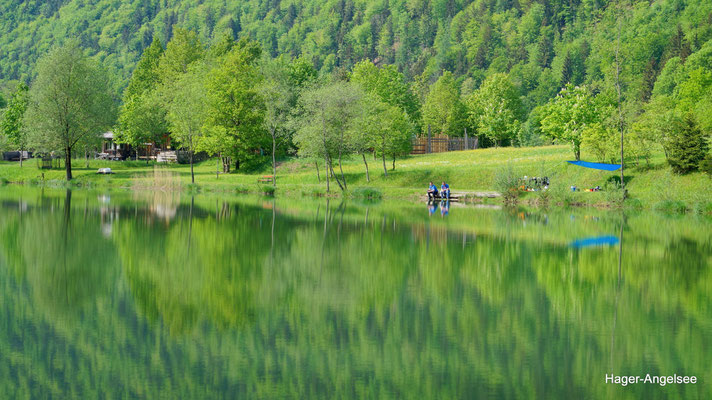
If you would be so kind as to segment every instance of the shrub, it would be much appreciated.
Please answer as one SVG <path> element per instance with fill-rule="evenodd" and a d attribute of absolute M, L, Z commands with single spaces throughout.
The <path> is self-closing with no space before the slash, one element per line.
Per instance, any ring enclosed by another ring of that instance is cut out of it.
<path fill-rule="evenodd" d="M 270 196 L 274 196 L 275 192 L 275 187 L 273 186 L 267 185 L 263 185 L 260 190 L 263 194 Z"/>
<path fill-rule="evenodd" d="M 496 191 L 500 193 L 505 203 L 515 203 L 521 194 L 520 189 L 521 184 L 519 176 L 510 166 L 496 170 L 494 178 L 493 185 Z"/>
<path fill-rule="evenodd" d="M 694 208 L 695 213 L 700 214 L 708 215 L 712 215 L 712 202 L 699 202 L 695 204 L 695 210 Z"/>
<path fill-rule="evenodd" d="M 200 193 L 200 187 L 199 185 L 194 183 L 190 183 L 185 186 L 188 193 L 193 193 L 195 194 Z"/>
<path fill-rule="evenodd" d="M 668 158 L 668 163 L 670 164 L 673 171 L 679 174 L 685 174 L 697 170 L 707 153 L 708 145 L 705 136 L 696 124 L 692 115 L 686 115 L 682 128 L 678 134 L 674 135 L 670 143 L 670 150 Z"/>
<path fill-rule="evenodd" d="M 242 185 L 237 185 L 235 188 L 235 192 L 239 194 L 244 194 L 249 193 L 249 189 L 246 187 Z"/>
<path fill-rule="evenodd" d="M 617 206 L 621 206 L 624 201 L 624 190 L 622 190 L 619 183 L 609 181 L 604 184 L 603 191 L 604 196 L 607 204 Z"/>
<path fill-rule="evenodd" d="M 684 202 L 676 200 L 663 200 L 655 205 L 655 209 L 658 211 L 670 213 L 677 213 L 682 214 L 687 211 L 687 207 Z"/>
<path fill-rule="evenodd" d="M 567 206 L 571 205 L 574 201 L 574 193 L 570 189 L 570 188 L 562 184 L 551 184 L 548 189 L 549 195 L 549 199 L 555 204 Z"/>
<path fill-rule="evenodd" d="M 325 193 L 323 189 L 318 187 L 309 187 L 311 188 L 302 189 L 301 194 L 302 196 L 307 197 L 321 197 L 325 196 Z"/>
<path fill-rule="evenodd" d="M 0 177 L 0 186 L 5 185 L 9 183 L 9 180 L 4 177 Z"/>
<path fill-rule="evenodd" d="M 548 205 L 549 201 L 552 197 L 551 192 L 547 189 L 541 189 L 535 192 L 536 196 L 536 204 L 541 205 Z"/>
<path fill-rule="evenodd" d="M 626 208 L 636 210 L 642 210 L 643 206 L 642 202 L 638 199 L 632 198 L 630 198 L 626 200 L 624 204 Z"/>
<path fill-rule="evenodd" d="M 712 176 L 712 153 L 709 153 L 700 163 L 700 171 L 707 173 L 711 178 Z"/>
<path fill-rule="evenodd" d="M 360 187 L 355 189 L 350 193 L 352 197 L 357 198 L 363 199 L 378 200 L 382 199 L 383 195 L 381 191 L 378 189 L 370 187 Z"/>

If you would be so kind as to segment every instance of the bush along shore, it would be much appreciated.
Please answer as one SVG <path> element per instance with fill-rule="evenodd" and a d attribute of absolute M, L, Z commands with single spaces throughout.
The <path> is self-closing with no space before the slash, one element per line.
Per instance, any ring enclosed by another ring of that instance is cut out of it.
<path fill-rule="evenodd" d="M 71 182 L 64 181 L 64 171 L 60 169 L 40 169 L 37 159 L 26 161 L 22 167 L 16 162 L 0 162 L 0 184 L 24 184 L 108 190 L 133 190 L 232 193 L 246 193 L 283 196 L 326 197 L 345 197 L 369 200 L 392 200 L 425 201 L 427 184 L 432 181 L 438 186 L 444 181 L 450 184 L 454 193 L 460 194 L 462 203 L 522 204 L 536 206 L 583 206 L 648 209 L 671 213 L 693 212 L 703 214 L 712 214 L 712 178 L 703 172 L 680 175 L 673 172 L 661 154 L 652 157 L 650 162 L 631 163 L 626 165 L 624 180 L 625 189 L 621 189 L 619 173 L 582 168 L 565 163 L 571 157 L 567 146 L 546 146 L 527 148 L 495 148 L 412 156 L 397 161 L 395 170 L 389 165 L 388 176 L 373 170 L 367 178 L 362 158 L 346 159 L 342 166 L 348 187 L 342 190 L 333 184 L 327 193 L 323 167 L 318 173 L 313 160 L 306 158 L 289 158 L 278 162 L 276 183 L 264 183 L 259 180 L 272 172 L 269 163 L 255 170 L 216 174 L 216 160 L 207 160 L 194 165 L 195 183 L 191 183 L 190 166 L 181 164 L 163 164 L 129 161 L 76 160 L 75 177 Z M 550 184 L 546 190 L 521 191 L 524 177 L 548 178 Z M 97 175 L 98 168 L 108 168 L 115 172 L 110 175 Z M 602 190 L 592 192 L 585 191 L 598 186 Z M 576 186 L 578 191 L 572 191 L 570 186 Z"/>

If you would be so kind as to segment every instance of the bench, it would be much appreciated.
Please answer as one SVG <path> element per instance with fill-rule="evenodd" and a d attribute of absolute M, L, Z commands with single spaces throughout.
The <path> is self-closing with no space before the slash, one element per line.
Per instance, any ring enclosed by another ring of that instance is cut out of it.
<path fill-rule="evenodd" d="M 483 191 L 477 192 L 451 192 L 450 197 L 450 202 L 459 202 L 470 201 L 476 198 L 495 198 L 500 196 L 500 194 L 495 192 Z M 435 197 L 435 200 L 439 201 L 443 199 L 439 195 Z M 427 194 L 424 195 L 425 200 L 429 200 Z"/>
<path fill-rule="evenodd" d="M 266 175 L 258 178 L 258 183 L 274 183 L 275 177 L 271 175 Z"/>
<path fill-rule="evenodd" d="M 449 201 L 454 202 L 459 202 L 459 201 L 462 196 L 461 194 L 453 193 L 451 192 L 449 197 Z M 443 198 L 438 192 L 438 195 L 433 197 L 436 200 L 446 200 L 446 198 Z"/>

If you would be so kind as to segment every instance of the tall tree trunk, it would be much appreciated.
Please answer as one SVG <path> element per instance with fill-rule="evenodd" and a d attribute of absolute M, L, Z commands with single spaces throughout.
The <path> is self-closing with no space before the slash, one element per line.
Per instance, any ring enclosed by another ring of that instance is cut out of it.
<path fill-rule="evenodd" d="M 273 180 L 272 178 L 273 183 L 273 187 L 276 187 L 276 154 L 275 156 L 276 150 L 276 131 L 274 127 L 271 128 L 272 144 L 272 160 Z"/>
<path fill-rule="evenodd" d="M 370 179 L 368 165 L 365 157 L 365 153 L 362 153 L 362 157 L 365 165 L 366 171 L 367 182 L 370 182 Z"/>
<path fill-rule="evenodd" d="M 620 59 L 619 55 L 620 51 L 621 21 L 620 14 L 618 17 L 618 26 L 617 37 L 616 52 L 615 56 L 616 60 L 616 85 L 618 105 L 620 139 L 620 162 L 621 166 L 620 171 L 621 189 L 623 189 L 623 197 L 625 200 L 624 177 L 624 138 L 623 125 L 624 123 L 623 118 L 620 79 Z"/>
<path fill-rule="evenodd" d="M 222 163 L 220 155 L 218 154 L 216 165 L 216 179 L 219 179 L 219 172 L 221 164 Z"/>
<path fill-rule="evenodd" d="M 392 170 L 395 170 L 396 157 L 394 153 L 393 155 L 392 168 Z"/>
<path fill-rule="evenodd" d="M 317 172 L 318 183 L 320 183 L 320 175 L 318 162 L 315 161 L 315 164 Z"/>
<path fill-rule="evenodd" d="M 580 144 L 578 144 L 574 141 L 572 141 L 573 151 L 574 151 L 575 159 L 576 161 L 580 161 Z"/>
<path fill-rule="evenodd" d="M 66 147 L 65 152 L 65 160 L 66 180 L 71 182 L 72 178 L 71 155 L 71 147 Z"/>
<path fill-rule="evenodd" d="M 327 195 L 330 190 L 330 184 L 329 177 L 330 171 L 331 173 L 333 178 L 333 169 L 332 172 L 329 168 L 330 163 L 329 156 L 329 151 L 326 140 L 326 128 L 323 108 L 321 111 L 322 133 L 322 143 L 324 152 L 325 162 L 326 177 L 327 189 Z"/>
<path fill-rule="evenodd" d="M 20 149 L 20 166 L 22 169 L 23 163 L 24 147 L 25 146 L 21 146 Z"/>
<path fill-rule="evenodd" d="M 381 150 L 382 156 L 382 160 L 384 172 L 384 176 L 387 177 L 387 171 L 385 159 L 385 152 L 386 146 L 385 144 L 386 140 L 385 136 L 386 135 L 382 136 L 382 146 Z M 428 144 L 428 147 L 430 147 L 430 144 Z M 430 129 L 429 125 L 428 128 Z"/>
<path fill-rule="evenodd" d="M 330 184 L 328 162 L 328 155 L 326 155 L 325 158 L 325 163 L 326 177 L 326 181 L 327 195 L 330 191 Z"/>
<path fill-rule="evenodd" d="M 192 150 L 190 150 L 190 159 L 191 177 L 191 183 L 195 183 L 194 176 L 193 157 L 194 151 Z"/>
<path fill-rule="evenodd" d="M 339 153 L 339 157 L 338 159 L 339 163 L 339 167 L 341 176 L 341 180 L 343 184 L 343 186 L 342 190 L 347 188 L 347 186 L 342 167 L 342 158 L 343 138 L 343 128 L 340 133 Z"/>
<path fill-rule="evenodd" d="M 343 192 L 345 189 L 345 188 L 340 181 L 334 172 L 333 165 L 333 164 L 331 161 L 331 159 L 329 159 L 329 167 L 336 181 L 339 186 L 339 187 Z"/>

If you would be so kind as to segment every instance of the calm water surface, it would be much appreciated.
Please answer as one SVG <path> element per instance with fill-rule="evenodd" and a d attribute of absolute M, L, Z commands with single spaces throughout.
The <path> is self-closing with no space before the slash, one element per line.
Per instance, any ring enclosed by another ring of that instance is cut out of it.
<path fill-rule="evenodd" d="M 145 195 L 30 189 L 0 186 L 0 392 L 3 398 L 415 398 L 553 398 L 572 399 L 625 398 L 712 398 L 712 220 L 699 217 L 670 217 L 654 214 L 626 214 L 605 210 L 503 210 L 390 202 L 379 204 L 318 200 L 194 197 L 167 194 Z M 646 375 L 696 375 L 695 385 L 606 385 L 605 374 Z"/>

